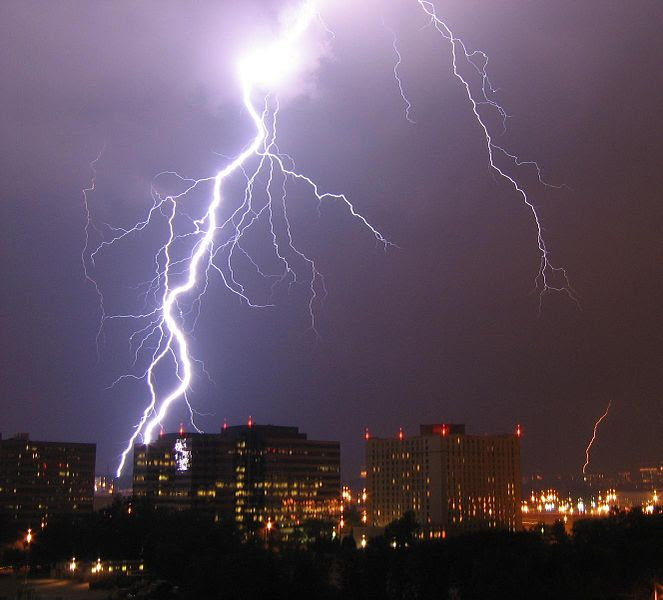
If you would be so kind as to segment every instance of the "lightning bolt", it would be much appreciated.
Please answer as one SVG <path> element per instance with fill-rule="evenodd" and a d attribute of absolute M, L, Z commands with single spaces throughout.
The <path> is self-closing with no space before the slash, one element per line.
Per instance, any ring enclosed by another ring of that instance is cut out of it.
<path fill-rule="evenodd" d="M 572 286 L 565 268 L 553 264 L 544 235 L 544 227 L 537 208 L 517 178 L 498 165 L 496 157 L 500 157 L 516 168 L 525 167 L 533 168 L 540 184 L 559 189 L 567 186 L 553 185 L 544 180 L 541 167 L 536 161 L 523 159 L 495 142 L 495 135 L 489 127 L 482 111 L 491 110 L 499 116 L 502 126 L 502 134 L 506 132 L 508 113 L 494 98 L 497 90 L 493 87 L 488 74 L 489 55 L 480 50 L 470 50 L 465 43 L 438 14 L 435 4 L 430 0 L 415 0 L 428 19 L 429 25 L 451 46 L 452 72 L 463 88 L 476 122 L 484 138 L 490 168 L 517 193 L 532 215 L 535 226 L 538 251 L 540 256 L 538 273 L 535 278 L 534 286 L 539 292 L 539 314 L 541 314 L 544 295 L 550 292 L 557 292 L 565 294 L 580 308 L 579 296 Z M 392 33 L 397 59 L 394 68 L 394 75 L 402 97 L 406 103 L 405 116 L 409 122 L 411 105 L 405 93 L 398 69 L 401 63 L 401 55 L 396 45 L 396 36 Z M 595 424 L 592 437 L 586 450 L 586 461 L 583 467 L 583 475 L 589 463 L 589 452 L 595 440 L 598 427 L 610 410 L 611 401 L 605 412 Z M 461 61 L 470 73 L 476 73 L 480 82 L 480 86 L 462 74 Z"/>
<path fill-rule="evenodd" d="M 485 139 L 489 167 L 517 193 L 531 213 L 535 225 L 538 251 L 540 257 L 538 273 L 535 279 L 535 289 L 539 290 L 539 312 L 541 312 L 543 298 L 546 293 L 557 292 L 565 294 L 579 306 L 578 295 L 571 285 L 565 268 L 553 264 L 544 236 L 544 228 L 537 208 L 515 176 L 510 174 L 498 165 L 497 155 L 510 162 L 516 167 L 529 166 L 535 169 L 539 182 L 546 186 L 555 187 L 543 180 L 541 168 L 535 161 L 523 160 L 494 142 L 495 135 L 488 126 L 482 112 L 486 108 L 497 112 L 505 132 L 508 115 L 506 111 L 493 97 L 496 91 L 490 81 L 487 70 L 488 66 L 488 54 L 479 50 L 469 50 L 461 38 L 457 37 L 447 23 L 438 15 L 435 4 L 429 0 L 415 0 L 428 19 L 429 25 L 449 43 L 451 49 L 452 65 L 452 72 L 463 88 L 477 124 Z M 401 55 L 396 45 L 395 34 L 393 45 L 398 58 L 393 71 L 402 97 L 406 103 L 405 116 L 409 122 L 411 104 L 407 99 L 398 70 L 401 63 Z M 460 65 L 461 61 L 479 76 L 480 85 L 473 84 L 470 79 L 462 74 Z"/>
<path fill-rule="evenodd" d="M 387 25 L 383 19 L 383 27 L 391 34 L 393 51 L 396 57 L 396 60 L 393 67 L 393 73 L 400 95 L 405 107 L 404 112 L 406 120 L 412 124 L 416 124 L 416 121 L 411 117 L 410 113 L 412 109 L 412 104 L 405 92 L 399 69 L 403 61 L 401 53 L 398 46 L 398 38 L 395 31 Z"/>
<path fill-rule="evenodd" d="M 156 175 L 152 189 L 152 204 L 143 220 L 127 228 L 106 226 L 110 232 L 98 230 L 92 223 L 88 194 L 94 190 L 95 180 L 83 191 L 87 220 L 82 258 L 86 278 L 94 286 L 102 310 L 97 342 L 105 324 L 114 320 L 129 320 L 141 323 L 128 340 L 136 368 L 142 357 L 147 365 L 144 369 L 120 376 L 113 385 L 125 380 L 144 381 L 149 399 L 120 458 L 116 475 L 120 476 L 133 445 L 139 437 L 148 444 L 175 401 L 184 400 L 193 420 L 194 412 L 187 397 L 195 366 L 206 374 L 203 364 L 192 356 L 188 340 L 198 320 L 202 299 L 214 274 L 218 275 L 227 289 L 250 307 L 271 307 L 273 302 L 254 302 L 236 268 L 239 263 L 249 264 L 259 277 L 272 280 L 271 292 L 281 284 L 290 286 L 302 283 L 307 287 L 310 331 L 317 336 L 315 308 L 326 294 L 325 281 L 314 259 L 298 248 L 288 215 L 288 192 L 293 184 L 307 188 L 320 205 L 325 201 L 338 201 L 385 249 L 392 244 L 357 211 L 346 195 L 322 190 L 314 180 L 298 171 L 292 157 L 280 151 L 277 141 L 280 104 L 273 90 L 295 67 L 302 53 L 300 40 L 315 21 L 327 33 L 334 36 L 319 15 L 315 0 L 302 3 L 279 37 L 245 57 L 239 63 L 241 102 L 256 131 L 243 151 L 213 176 L 194 180 L 170 171 Z M 554 265 L 544 238 L 544 228 L 536 207 L 517 178 L 499 165 L 505 161 L 515 168 L 533 167 L 541 184 L 548 185 L 537 162 L 522 159 L 498 144 L 483 114 L 489 109 L 497 114 L 505 131 L 508 114 L 494 98 L 495 92 L 487 73 L 488 57 L 483 51 L 471 51 L 438 15 L 433 1 L 414 0 L 427 17 L 430 26 L 450 44 L 453 76 L 460 82 L 485 143 L 489 166 L 521 199 L 533 217 L 540 260 L 534 287 L 539 290 L 539 310 L 546 292 L 560 292 L 579 303 L 564 267 Z M 157 226 L 165 230 L 165 239 L 155 253 L 153 278 L 139 285 L 145 308 L 140 312 L 108 314 L 101 291 L 91 272 L 99 255 L 116 244 Z M 247 234 L 261 222 L 267 224 L 275 257 L 282 268 L 278 273 L 267 272 L 244 243 Z M 396 60 L 393 72 L 405 109 L 405 118 L 412 123 L 411 108 L 399 70 L 403 61 L 395 32 L 388 28 L 392 35 L 392 47 Z M 221 220 L 219 208 L 228 204 L 225 192 L 238 178 L 244 181 L 243 199 L 225 220 Z M 203 214 L 195 217 L 184 209 L 185 200 L 211 186 Z M 164 178 L 173 178 L 181 187 L 178 193 L 163 194 L 158 187 Z M 168 365 L 174 382 L 164 393 L 157 372 Z M 93 227 L 103 239 L 92 249 L 89 236 Z M 478 84 L 462 73 L 468 66 L 478 77 Z M 254 100 L 260 91 L 262 99 L 260 109 Z"/>
<path fill-rule="evenodd" d="M 592 437 L 585 451 L 585 455 L 586 459 L 582 469 L 583 476 L 585 473 L 590 461 L 590 450 L 596 438 L 598 428 L 603 420 L 608 416 L 611 407 L 612 401 L 611 399 L 607 406 L 605 411 L 596 422 L 594 426 L 593 431 Z"/>
<path fill-rule="evenodd" d="M 91 275 L 91 270 L 93 267 L 93 261 L 88 254 L 90 245 L 91 231 L 95 230 L 97 234 L 100 234 L 99 230 L 93 222 L 90 207 L 90 197 L 96 188 L 97 172 L 97 165 L 101 158 L 105 150 L 105 143 L 94 160 L 90 162 L 91 177 L 89 185 L 82 190 L 83 204 L 85 215 L 84 238 L 84 244 L 81 253 L 81 260 L 84 276 L 86 280 L 93 288 L 97 297 L 100 313 L 100 319 L 95 339 L 96 343 L 97 363 L 100 359 L 99 344 L 99 340 L 102 334 L 102 330 L 105 314 L 104 297 L 98 283 Z"/>
<path fill-rule="evenodd" d="M 280 106 L 277 97 L 268 90 L 296 68 L 301 38 L 316 20 L 325 31 L 331 33 L 319 16 L 314 2 L 305 2 L 299 8 L 295 17 L 279 38 L 240 60 L 239 75 L 242 103 L 255 129 L 255 134 L 243 151 L 212 177 L 191 180 L 169 171 L 157 175 L 152 191 L 152 204 L 145 218 L 129 228 L 110 227 L 111 235 L 91 250 L 89 230 L 93 227 L 88 199 L 95 182 L 83 192 L 87 219 L 83 257 L 84 273 L 98 294 L 102 314 L 100 331 L 108 321 L 126 319 L 143 323 L 129 338 L 135 364 L 147 352 L 147 367 L 140 372 L 122 375 L 112 385 L 127 379 L 146 382 L 149 399 L 119 460 L 117 476 L 122 473 L 128 455 L 139 436 L 148 445 L 173 404 L 183 398 L 193 419 L 194 412 L 187 398 L 196 361 L 191 354 L 185 322 L 192 314 L 195 327 L 202 297 L 207 289 L 211 272 L 217 272 L 226 288 L 251 307 L 272 306 L 253 302 L 235 270 L 238 260 L 247 260 L 261 277 L 273 278 L 272 291 L 281 283 L 297 284 L 303 270 L 309 295 L 308 306 L 311 331 L 317 336 L 315 306 L 326 293 L 324 279 L 314 260 L 297 247 L 288 216 L 288 184 L 304 185 L 320 205 L 325 201 L 341 202 L 356 220 L 370 231 L 377 243 L 387 248 L 391 243 L 357 211 L 345 194 L 323 191 L 314 180 L 298 171 L 292 159 L 278 150 L 277 127 Z M 153 278 L 142 284 L 146 310 L 139 313 L 107 314 L 100 288 L 90 271 L 99 255 L 110 247 L 155 225 L 158 221 L 166 231 L 166 239 L 155 254 Z M 281 274 L 267 275 L 241 242 L 247 233 L 260 220 L 267 221 L 275 256 L 283 267 Z M 245 181 L 243 200 L 225 221 L 219 221 L 219 209 L 226 201 L 224 192 L 230 179 L 240 175 Z M 192 192 L 211 184 L 211 197 L 202 216 L 193 219 L 180 205 Z M 164 176 L 174 177 L 185 188 L 177 194 L 164 195 L 157 190 L 157 182 Z M 164 394 L 158 391 L 157 372 L 162 366 L 171 365 L 174 386 Z M 262 186 L 265 198 L 261 203 L 255 196 L 261 177 L 267 177 Z M 260 91 L 264 92 L 261 109 L 257 108 L 253 97 Z M 190 249 L 182 254 L 181 245 L 190 242 Z"/>

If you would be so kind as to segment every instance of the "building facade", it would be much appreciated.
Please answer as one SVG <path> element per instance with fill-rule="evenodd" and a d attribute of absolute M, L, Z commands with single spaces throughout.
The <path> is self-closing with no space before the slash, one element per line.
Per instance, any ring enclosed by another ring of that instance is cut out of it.
<path fill-rule="evenodd" d="M 222 516 L 231 513 L 234 505 L 233 466 L 233 446 L 219 434 L 188 433 L 180 429 L 179 433 L 162 434 L 149 445 L 136 445 L 134 452 L 133 487 L 134 495 L 148 498 L 157 506 L 164 508 L 178 510 L 196 509 Z"/>
<path fill-rule="evenodd" d="M 134 494 L 152 498 L 156 505 L 176 509 L 195 509 L 213 512 L 217 518 L 232 517 L 241 529 L 249 534 L 267 525 L 287 536 L 305 522 L 312 519 L 329 520 L 338 518 L 340 486 L 340 446 L 338 442 L 310 440 L 295 427 L 250 424 L 241 426 L 226 427 L 218 434 L 179 433 L 162 435 L 150 445 L 136 447 L 134 454 Z"/>
<path fill-rule="evenodd" d="M 383 527 L 412 510 L 426 537 L 444 537 L 449 534 L 486 529 L 504 529 L 512 531 L 521 529 L 521 483 L 519 431 L 512 435 L 466 435 L 464 425 L 433 424 L 420 426 L 420 435 L 408 437 L 401 432 L 395 438 L 374 438 L 367 435 L 366 452 L 368 508 L 368 525 L 375 527 Z"/>
<path fill-rule="evenodd" d="M 26 528 L 43 527 L 51 517 L 64 514 L 82 514 L 92 512 L 93 506 L 96 444 L 31 441 L 28 434 L 18 434 L 11 438 L 0 441 L 0 513 L 17 527 Z"/>
<path fill-rule="evenodd" d="M 235 450 L 235 517 L 240 527 L 250 531 L 260 527 L 261 523 L 270 522 L 285 535 L 292 533 L 293 529 L 308 520 L 326 520 L 337 519 L 340 509 L 340 442 L 310 440 L 295 427 L 287 427 L 252 424 L 225 428 L 222 435 L 233 443 Z"/>

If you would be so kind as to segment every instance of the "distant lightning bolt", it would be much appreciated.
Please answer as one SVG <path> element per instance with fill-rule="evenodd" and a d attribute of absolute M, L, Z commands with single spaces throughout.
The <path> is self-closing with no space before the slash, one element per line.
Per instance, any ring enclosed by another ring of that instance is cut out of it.
<path fill-rule="evenodd" d="M 529 209 L 533 217 L 537 235 L 537 243 L 540 259 L 538 274 L 535 279 L 535 286 L 540 292 L 539 311 L 543 297 L 548 292 L 562 292 L 578 304 L 578 297 L 570 282 L 565 268 L 553 265 L 543 234 L 544 229 L 538 211 L 517 179 L 498 166 L 494 156 L 498 154 L 512 162 L 515 166 L 528 165 L 533 166 L 541 183 L 548 185 L 543 179 L 539 165 L 533 161 L 523 161 L 494 142 L 494 137 L 481 114 L 481 107 L 488 106 L 497 112 L 505 129 L 508 115 L 503 107 L 490 97 L 496 91 L 491 84 L 487 73 L 488 57 L 483 51 L 469 51 L 463 40 L 456 36 L 448 25 L 438 16 L 434 2 L 427 0 L 415 0 L 428 17 L 430 25 L 446 40 L 450 43 L 452 58 L 452 72 L 464 88 L 476 121 L 484 135 L 490 168 L 513 188 Z M 459 60 L 464 60 L 481 78 L 480 92 L 476 92 L 468 79 L 462 75 L 459 66 Z M 396 67 L 395 76 L 403 97 L 402 84 Z M 409 102 L 406 107 L 406 117 L 409 121 Z M 400 66 L 400 52 L 396 66 Z"/>
<path fill-rule="evenodd" d="M 406 120 L 415 125 L 416 123 L 412 118 L 410 114 L 412 108 L 412 104 L 406 94 L 400 74 L 399 69 L 402 63 L 402 57 L 398 45 L 398 39 L 395 31 L 386 25 L 383 19 L 383 27 L 392 35 L 392 46 L 396 59 L 393 69 L 393 74 L 397 84 L 399 92 L 405 106 L 405 116 Z"/>
<path fill-rule="evenodd" d="M 171 172 L 161 174 L 175 177 L 186 186 L 180 193 L 164 196 L 153 188 L 151 209 L 143 220 L 128 228 L 111 228 L 111 237 L 103 240 L 90 252 L 89 230 L 92 225 L 87 194 L 94 189 L 94 183 L 83 192 L 87 219 L 83 257 L 86 278 L 95 286 L 102 309 L 102 324 L 115 319 L 130 319 L 146 323 L 131 335 L 130 342 L 134 347 L 134 366 L 142 353 L 147 351 L 148 365 L 142 372 L 122 375 L 113 384 L 128 379 L 145 381 L 149 395 L 149 400 L 120 458 L 117 475 L 121 475 L 129 453 L 139 436 L 148 445 L 175 401 L 183 399 L 193 420 L 194 412 L 186 396 L 192 381 L 194 360 L 191 355 L 184 325 L 184 317 L 200 307 L 200 301 L 208 286 L 210 271 L 218 272 L 226 288 L 250 306 L 266 306 L 252 302 L 234 269 L 238 257 L 248 260 L 260 276 L 268 277 L 243 246 L 242 240 L 247 231 L 261 219 L 267 219 L 275 255 L 284 267 L 271 288 L 281 282 L 298 283 L 296 262 L 306 266 L 309 295 L 308 308 L 311 328 L 316 336 L 315 304 L 325 293 L 324 280 L 314 261 L 296 246 L 287 211 L 287 184 L 294 182 L 305 185 L 320 204 L 326 200 L 338 201 L 344 204 L 352 216 L 370 231 L 378 243 L 386 247 L 391 244 L 356 209 L 345 195 L 323 191 L 312 179 L 297 171 L 291 157 L 279 152 L 276 141 L 279 101 L 267 91 L 261 111 L 256 108 L 253 97 L 258 90 L 267 90 L 297 66 L 300 39 L 318 15 L 314 2 L 306 2 L 300 6 L 295 18 L 279 39 L 247 56 L 239 65 L 242 103 L 255 128 L 255 135 L 243 151 L 212 178 L 188 179 Z M 160 219 L 166 230 L 166 238 L 154 257 L 154 278 L 144 284 L 145 312 L 107 315 L 99 287 L 87 268 L 94 265 L 96 257 L 107 248 L 150 227 Z M 218 210 L 224 200 L 224 184 L 235 174 L 241 174 L 246 180 L 242 202 L 224 222 L 218 222 Z M 211 199 L 202 217 L 192 218 L 180 208 L 181 201 L 204 184 L 212 185 Z M 172 364 L 175 386 L 163 395 L 157 389 L 157 369 L 163 364 Z M 255 191 L 260 175 L 268 176 L 263 188 L 266 198 L 261 204 L 256 200 Z M 181 257 L 180 243 L 190 240 L 193 246 Z M 196 294 L 186 312 L 187 298 L 195 289 Z M 227 239 L 219 243 L 215 241 L 224 231 Z M 179 223 L 188 222 L 188 230 L 182 231 Z M 323 30 L 330 31 L 320 19 Z"/>
<path fill-rule="evenodd" d="M 105 315 L 104 297 L 97 282 L 90 274 L 90 269 L 93 265 L 89 264 L 92 259 L 88 256 L 91 229 L 95 229 L 99 233 L 92 220 L 90 208 L 90 195 L 95 191 L 97 175 L 97 165 L 105 149 L 105 143 L 96 157 L 90 164 L 90 168 L 92 175 L 89 185 L 82 189 L 83 203 L 85 214 L 84 241 L 84 245 L 81 252 L 81 261 L 83 268 L 83 272 L 86 280 L 93 288 L 97 297 L 98 303 L 100 310 L 100 318 L 96 336 L 96 342 L 97 362 L 100 358 L 99 349 L 99 340 L 102 333 L 102 329 Z"/>
<path fill-rule="evenodd" d="M 605 412 L 601 416 L 596 422 L 594 426 L 593 433 L 592 437 L 585 451 L 586 460 L 584 464 L 582 469 L 582 473 L 585 474 L 590 461 L 590 450 L 596 438 L 598 428 L 602 421 L 607 417 L 611 407 L 612 401 L 611 399 L 607 406 Z"/>

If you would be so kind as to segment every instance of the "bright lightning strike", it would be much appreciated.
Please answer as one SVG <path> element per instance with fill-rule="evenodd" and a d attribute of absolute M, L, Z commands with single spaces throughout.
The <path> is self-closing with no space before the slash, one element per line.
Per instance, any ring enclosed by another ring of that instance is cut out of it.
<path fill-rule="evenodd" d="M 605 411 L 596 422 L 594 426 L 592 437 L 585 451 L 585 455 L 586 459 L 582 469 L 583 476 L 585 473 L 590 461 L 590 450 L 595 441 L 597 434 L 598 428 L 603 420 L 608 416 L 611 407 L 612 401 L 611 399 L 607 406 Z"/>
<path fill-rule="evenodd" d="M 297 248 L 288 218 L 287 197 L 289 182 L 307 186 L 318 202 L 333 200 L 342 202 L 353 216 L 372 233 L 378 243 L 386 247 L 390 244 L 355 208 L 344 194 L 322 191 L 312 179 L 297 171 L 292 159 L 279 151 L 276 140 L 279 103 L 272 91 L 298 69 L 302 53 L 300 42 L 305 32 L 317 21 L 324 30 L 329 30 L 320 19 L 315 2 L 305 2 L 277 40 L 257 48 L 239 61 L 238 68 L 242 102 L 255 128 L 255 134 L 245 149 L 213 177 L 201 179 L 187 179 L 171 172 L 160 174 L 176 177 L 185 187 L 179 194 L 163 196 L 153 189 L 153 203 L 145 218 L 131 228 L 111 228 L 111 238 L 104 239 L 88 254 L 92 224 L 87 194 L 94 189 L 94 183 L 83 192 L 87 217 L 83 258 L 86 278 L 92 283 L 99 298 L 102 312 L 102 325 L 112 319 L 129 319 L 145 323 L 130 336 L 136 365 L 142 353 L 148 352 L 148 366 L 142 373 L 121 376 L 115 383 L 125 379 L 144 380 L 149 393 L 149 400 L 121 456 L 116 475 L 121 475 L 129 453 L 139 436 L 148 445 L 173 403 L 183 399 L 194 416 L 187 398 L 196 362 L 191 355 L 185 328 L 185 317 L 199 310 L 201 298 L 207 289 L 211 272 L 217 272 L 227 288 L 251 306 L 264 306 L 251 301 L 234 268 L 239 257 L 248 260 L 259 275 L 275 278 L 272 289 L 281 282 L 297 283 L 303 270 L 308 283 L 310 327 L 316 335 L 315 306 L 325 291 L 324 280 L 313 259 Z M 140 314 L 107 314 L 104 307 L 104 297 L 88 269 L 105 249 L 142 231 L 158 220 L 166 227 L 166 238 L 156 254 L 154 278 L 145 284 L 144 301 L 153 300 L 151 308 Z M 245 233 L 261 219 L 268 223 L 275 255 L 284 268 L 278 276 L 266 275 L 242 244 Z M 225 221 L 219 222 L 219 208 L 224 202 L 224 192 L 231 177 L 240 175 L 246 179 L 242 203 Z M 192 192 L 205 184 L 212 185 L 211 198 L 202 217 L 192 218 L 181 208 L 181 203 Z M 167 363 L 173 368 L 176 384 L 165 394 L 157 390 L 157 370 Z M 261 176 L 268 177 L 263 189 L 267 199 L 260 204 L 254 195 Z M 183 241 L 193 242 L 183 257 L 180 247 Z M 263 93 L 261 110 L 256 107 L 254 95 Z M 182 230 L 181 221 L 187 222 L 188 229 Z M 225 241 L 216 242 L 223 232 Z"/>

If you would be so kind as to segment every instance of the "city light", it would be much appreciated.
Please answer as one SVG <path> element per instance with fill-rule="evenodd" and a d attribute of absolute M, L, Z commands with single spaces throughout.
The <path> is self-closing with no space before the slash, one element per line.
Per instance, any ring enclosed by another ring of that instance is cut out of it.
<path fill-rule="evenodd" d="M 574 499 L 570 497 L 562 498 L 556 490 L 551 489 L 540 492 L 537 496 L 533 491 L 528 499 L 521 501 L 521 514 L 542 513 L 565 515 L 599 516 L 609 514 L 611 509 L 618 504 L 617 492 L 613 489 L 598 493 L 587 501 L 581 498 Z"/>

